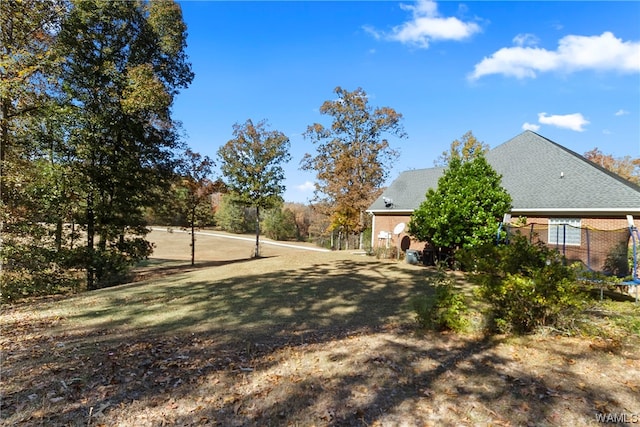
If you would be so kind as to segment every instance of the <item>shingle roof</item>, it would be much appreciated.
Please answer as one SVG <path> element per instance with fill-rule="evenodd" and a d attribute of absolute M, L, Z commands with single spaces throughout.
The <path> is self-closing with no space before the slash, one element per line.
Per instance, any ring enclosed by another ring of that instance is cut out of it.
<path fill-rule="evenodd" d="M 440 177 L 446 168 L 440 167 L 434 167 L 436 168 L 409 170 L 400 174 L 383 193 L 371 206 L 368 210 L 401 211 L 412 211 L 418 207 L 425 198 L 426 193 L 429 188 L 436 188 Z M 390 207 L 385 202 L 385 198 L 391 201 Z"/>
<path fill-rule="evenodd" d="M 526 131 L 489 151 L 486 155 L 487 162 L 502 176 L 502 184 L 512 197 L 513 205 L 513 213 L 587 213 L 604 215 L 613 213 L 640 214 L 640 187 L 634 185 L 574 152 L 532 131 Z M 428 188 L 436 188 L 438 180 L 445 168 L 430 168 L 403 172 L 368 209 L 375 212 L 412 211 L 417 208 L 424 199 Z M 393 199 L 393 206 L 389 208 L 385 206 L 384 198 Z"/>

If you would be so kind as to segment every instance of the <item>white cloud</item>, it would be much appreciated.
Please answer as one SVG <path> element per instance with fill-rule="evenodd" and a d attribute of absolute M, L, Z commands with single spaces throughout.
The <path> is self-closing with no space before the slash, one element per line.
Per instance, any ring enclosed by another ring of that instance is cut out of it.
<path fill-rule="evenodd" d="M 475 80 L 486 75 L 497 74 L 519 78 L 534 78 L 540 72 L 558 71 L 568 73 L 583 70 L 616 71 L 627 73 L 640 72 L 640 41 L 624 41 L 616 37 L 610 32 L 605 32 L 598 36 L 582 36 L 572 35 L 566 36 L 559 40 L 557 49 L 553 51 L 533 46 L 524 46 L 523 42 L 532 41 L 529 37 L 517 36 L 513 39 L 517 46 L 504 48 L 499 50 L 475 65 L 474 71 L 470 74 L 469 78 Z"/>
<path fill-rule="evenodd" d="M 590 123 L 589 121 L 585 119 L 581 113 L 576 113 L 564 115 L 548 115 L 544 112 L 538 114 L 539 123 L 568 129 L 580 132 L 584 131 L 584 126 Z"/>
<path fill-rule="evenodd" d="M 526 33 L 527 34 L 519 34 L 514 37 L 512 41 L 515 45 L 520 46 L 536 46 L 539 42 L 539 40 L 535 35 Z"/>
<path fill-rule="evenodd" d="M 629 112 L 623 109 L 618 110 L 615 114 L 615 116 L 619 116 L 628 115 L 629 113 Z"/>
<path fill-rule="evenodd" d="M 464 22 L 457 18 L 453 17 L 443 17 L 438 14 L 436 1 L 428 0 L 419 0 L 415 4 L 409 5 L 402 4 L 401 9 L 412 12 L 412 17 L 410 20 L 392 28 L 391 32 L 387 33 L 381 32 L 371 27 L 366 26 L 362 28 L 376 39 L 384 38 L 390 40 L 413 45 L 423 48 L 428 48 L 431 41 L 438 40 L 462 40 L 482 30 L 479 25 L 473 22 Z"/>
<path fill-rule="evenodd" d="M 529 122 L 526 122 L 522 125 L 522 129 L 525 130 L 537 131 L 540 129 L 540 125 L 528 123 Z"/>
<path fill-rule="evenodd" d="M 302 192 L 307 192 L 311 191 L 315 189 L 315 186 L 313 182 L 309 181 L 305 181 L 304 183 L 299 185 L 295 186 L 296 189 Z"/>
<path fill-rule="evenodd" d="M 382 38 L 383 34 L 377 30 L 375 28 L 368 25 L 365 25 L 361 27 L 365 32 L 369 34 L 377 40 L 379 40 Z"/>

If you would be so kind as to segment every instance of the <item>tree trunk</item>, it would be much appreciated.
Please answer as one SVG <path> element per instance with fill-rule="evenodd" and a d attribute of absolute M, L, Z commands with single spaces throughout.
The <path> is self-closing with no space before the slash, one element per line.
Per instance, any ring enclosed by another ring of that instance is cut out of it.
<path fill-rule="evenodd" d="M 75 241 L 75 218 L 72 218 L 71 227 L 70 245 L 70 249 L 74 249 Z"/>
<path fill-rule="evenodd" d="M 364 240 L 364 231 L 366 227 L 365 225 L 364 216 L 364 211 L 360 211 L 360 228 L 358 244 L 358 250 L 362 250 L 364 246 L 363 242 Z"/>
<path fill-rule="evenodd" d="M 55 241 L 55 245 L 57 253 L 58 252 L 60 252 L 62 247 L 63 223 L 63 222 L 62 218 L 58 218 L 56 222 Z"/>
<path fill-rule="evenodd" d="M 195 217 L 196 213 L 195 210 L 195 206 L 192 207 L 191 218 L 191 222 L 190 220 L 191 226 L 191 266 L 195 266 Z"/>
<path fill-rule="evenodd" d="M 4 202 L 5 195 L 4 192 L 4 177 L 6 153 L 9 143 L 9 110 L 11 105 L 9 97 L 0 98 L 0 176 L 0 202 Z M 4 214 L 0 218 L 0 250 L 3 250 L 3 241 L 2 237 L 4 230 Z M 0 275 L 3 270 L 2 258 L 0 255 Z M 9 46 L 7 46 L 8 54 L 11 55 L 9 44 Z"/>
<path fill-rule="evenodd" d="M 4 170 L 4 162 L 6 159 L 6 152 L 10 143 L 9 124 L 9 117 L 12 107 L 11 93 L 7 94 L 5 93 L 6 96 L 2 96 L 0 100 L 0 180 L 2 179 Z M 3 47 L 4 53 L 6 58 L 12 58 L 14 55 L 14 39 L 12 30 L 13 28 L 13 20 L 9 18 L 8 22 L 3 22 L 7 27 L 4 32 L 4 42 L 7 42 Z M 6 73 L 3 77 L 7 77 Z"/>
<path fill-rule="evenodd" d="M 0 198 L 0 202 L 4 202 L 4 176 L 6 152 L 9 144 L 9 129 L 8 131 L 9 121 L 8 117 L 10 102 L 8 98 L 2 98 L 0 101 L 0 114 L 1 112 L 0 121 Z M 2 237 L 4 230 L 4 214 L 0 218 L 0 252 L 3 248 L 3 241 Z M 2 258 L 0 255 L 0 275 L 2 272 L 3 267 L 2 262 Z"/>
<path fill-rule="evenodd" d="M 95 217 L 93 209 L 93 193 L 90 191 L 87 196 L 86 221 L 87 219 L 87 238 L 86 271 L 87 290 L 91 290 L 95 289 L 95 280 L 94 257 L 95 220 Z"/>
<path fill-rule="evenodd" d="M 8 149 L 9 141 L 9 117 L 8 119 L 10 102 L 7 98 L 2 98 L 1 102 L 0 111 L 1 114 L 0 119 L 0 178 L 2 178 L 4 170 L 4 162 L 6 158 L 6 150 Z"/>
<path fill-rule="evenodd" d="M 256 238 L 255 255 L 256 259 L 260 256 L 259 251 L 259 241 L 260 227 L 259 206 L 256 206 Z"/>

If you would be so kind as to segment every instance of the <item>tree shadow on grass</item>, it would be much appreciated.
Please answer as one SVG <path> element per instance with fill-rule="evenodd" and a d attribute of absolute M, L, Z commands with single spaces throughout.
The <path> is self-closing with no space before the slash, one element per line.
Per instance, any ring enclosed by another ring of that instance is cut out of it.
<path fill-rule="evenodd" d="M 112 423 L 141 422 L 140 413 L 148 413 L 152 424 L 284 425 L 296 422 L 303 425 L 440 424 L 563 424 L 556 419 L 566 396 L 585 420 L 598 402 L 609 402 L 609 410 L 617 409 L 614 390 L 587 385 L 563 394 L 545 377 L 521 368 L 498 350 L 500 340 L 464 338 L 432 333 L 420 338 L 407 333 L 409 298 L 425 286 L 426 275 L 433 271 L 396 264 L 338 259 L 301 268 L 286 268 L 270 273 L 252 273 L 216 278 L 216 268 L 181 273 L 164 279 L 93 293 L 90 298 L 78 298 L 69 320 L 51 328 L 51 334 L 33 337 L 9 353 L 6 362 L 10 384 L 3 397 L 3 417 L 19 424 L 86 425 L 90 421 Z M 558 348 L 549 352 L 560 360 L 587 356 L 577 350 Z M 568 369 L 561 370 L 567 382 L 579 383 L 581 379 Z M 10 417 L 19 411 L 32 414 L 20 420 Z M 260 271 L 260 260 L 255 261 L 256 271 Z"/>
<path fill-rule="evenodd" d="M 161 259 L 157 259 L 148 260 L 132 270 L 130 280 L 134 283 L 157 278 L 164 277 L 180 273 L 186 273 L 200 269 L 222 266 L 232 264 L 250 262 L 256 258 L 247 258 L 228 260 L 204 261 L 197 261 L 193 266 L 190 261 Z"/>
<path fill-rule="evenodd" d="M 207 280 L 186 274 L 172 275 L 157 283 L 125 285 L 116 292 L 107 292 L 101 297 L 100 310 L 80 309 L 71 322 L 81 330 L 110 330 L 129 325 L 148 334 L 189 333 L 202 328 L 206 331 L 230 333 L 239 340 L 251 338 L 268 340 L 274 333 L 299 334 L 322 328 L 333 330 L 346 330 L 378 324 L 400 317 L 398 313 L 407 312 L 406 302 L 416 290 L 417 283 L 425 280 L 424 273 L 418 270 L 401 277 L 390 273 L 389 269 L 370 264 L 351 261 L 342 261 L 335 264 L 318 264 L 299 269 L 269 273 L 244 275 L 228 278 L 215 278 L 215 268 Z"/>

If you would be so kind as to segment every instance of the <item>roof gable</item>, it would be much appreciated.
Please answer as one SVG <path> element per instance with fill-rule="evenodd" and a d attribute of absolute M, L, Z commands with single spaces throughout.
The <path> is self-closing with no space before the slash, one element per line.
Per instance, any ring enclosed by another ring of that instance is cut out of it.
<path fill-rule="evenodd" d="M 574 212 L 579 213 L 596 212 L 601 213 L 612 212 L 640 213 L 640 188 L 597 165 L 587 160 L 582 156 L 532 131 L 526 131 L 489 151 L 485 156 L 488 162 L 502 177 L 502 185 L 512 197 L 514 213 Z M 371 206 L 369 210 L 377 212 L 395 210 L 411 211 L 416 209 L 425 198 L 428 188 L 436 188 L 438 179 L 444 173 L 444 168 L 430 168 L 404 172 L 395 180 Z M 385 207 L 383 197 L 394 200 L 391 209 Z"/>

